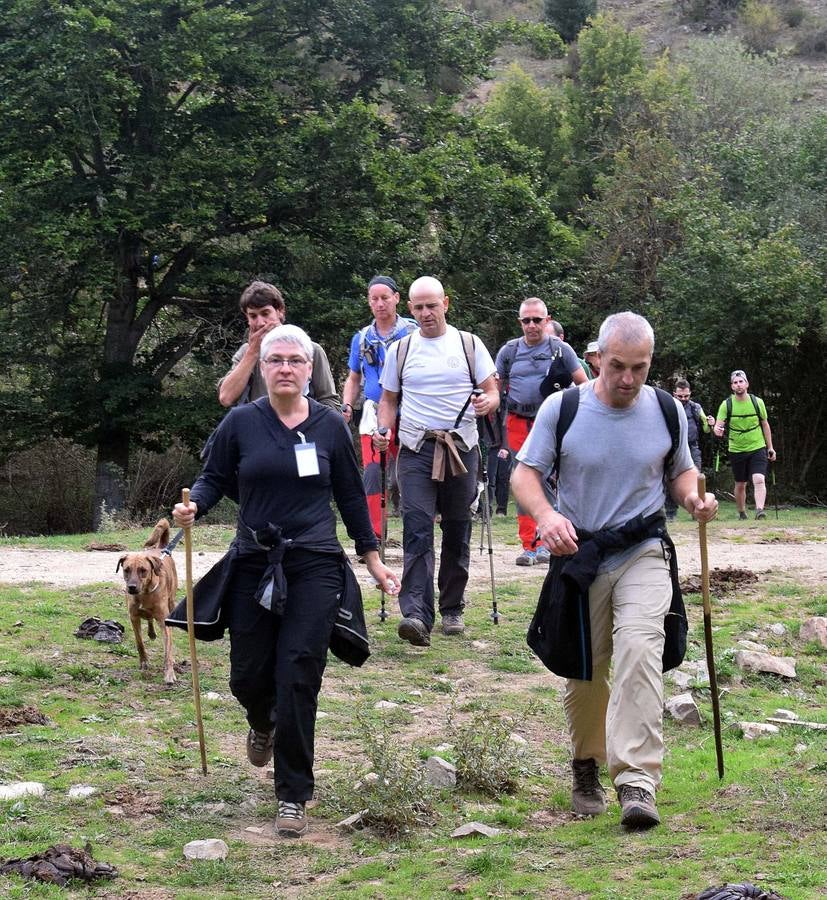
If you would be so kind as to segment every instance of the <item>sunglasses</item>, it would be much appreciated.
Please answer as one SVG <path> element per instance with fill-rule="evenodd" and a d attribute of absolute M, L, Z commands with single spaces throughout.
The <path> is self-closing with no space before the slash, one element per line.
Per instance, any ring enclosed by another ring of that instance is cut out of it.
<path fill-rule="evenodd" d="M 546 317 L 523 317 L 518 320 L 524 325 L 534 324 L 536 325 L 542 323 Z"/>

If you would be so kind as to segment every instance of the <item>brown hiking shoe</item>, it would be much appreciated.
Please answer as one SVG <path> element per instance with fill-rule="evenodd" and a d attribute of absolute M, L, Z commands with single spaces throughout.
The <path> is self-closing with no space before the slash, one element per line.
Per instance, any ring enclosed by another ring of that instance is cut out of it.
<path fill-rule="evenodd" d="M 309 823 L 305 808 L 305 803 L 279 800 L 276 824 L 277 833 L 282 837 L 299 838 L 308 832 Z"/>
<path fill-rule="evenodd" d="M 465 628 L 463 617 L 461 614 L 446 614 L 442 616 L 442 633 L 447 636 L 463 634 Z"/>
<path fill-rule="evenodd" d="M 604 813 L 607 808 L 607 803 L 605 791 L 599 780 L 597 762 L 592 758 L 582 760 L 572 759 L 573 784 L 572 793 L 572 805 L 575 813 L 581 816 L 594 816 Z"/>
<path fill-rule="evenodd" d="M 660 817 L 655 804 L 655 798 L 651 793 L 640 787 L 629 785 L 623 785 L 618 790 L 618 797 L 621 807 L 621 825 L 630 829 L 646 829 L 660 824 Z"/>
<path fill-rule="evenodd" d="M 400 620 L 397 630 L 399 637 L 415 646 L 419 646 L 426 647 L 430 646 L 430 636 L 427 628 L 421 620 L 411 617 L 405 617 Z"/>
<path fill-rule="evenodd" d="M 257 767 L 263 767 L 273 758 L 274 735 L 274 731 L 266 732 L 260 732 L 250 728 L 248 734 L 246 743 L 247 757 L 250 763 Z"/>

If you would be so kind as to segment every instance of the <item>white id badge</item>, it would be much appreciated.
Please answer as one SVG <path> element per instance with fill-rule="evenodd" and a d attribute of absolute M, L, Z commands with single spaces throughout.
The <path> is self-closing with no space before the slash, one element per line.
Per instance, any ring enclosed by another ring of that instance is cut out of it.
<path fill-rule="evenodd" d="M 306 477 L 320 474 L 318 460 L 315 447 L 315 443 L 306 443 L 304 436 L 301 432 L 296 432 L 302 442 L 294 447 L 299 477 Z"/>

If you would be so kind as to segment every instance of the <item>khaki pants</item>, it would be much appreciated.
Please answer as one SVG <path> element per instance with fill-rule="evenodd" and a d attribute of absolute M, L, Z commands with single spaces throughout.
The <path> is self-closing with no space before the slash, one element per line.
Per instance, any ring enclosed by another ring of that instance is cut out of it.
<path fill-rule="evenodd" d="M 590 589 L 589 600 L 593 669 L 591 681 L 567 680 L 563 698 L 575 759 L 593 758 L 599 763 L 607 763 L 614 786 L 633 785 L 654 793 L 660 783 L 664 748 L 662 732 L 663 691 L 662 658 L 664 639 L 664 618 L 669 609 L 672 590 L 669 567 L 659 544 L 642 549 L 624 564 L 611 572 L 599 574 Z M 612 661 L 614 679 L 610 690 L 609 668 Z"/>

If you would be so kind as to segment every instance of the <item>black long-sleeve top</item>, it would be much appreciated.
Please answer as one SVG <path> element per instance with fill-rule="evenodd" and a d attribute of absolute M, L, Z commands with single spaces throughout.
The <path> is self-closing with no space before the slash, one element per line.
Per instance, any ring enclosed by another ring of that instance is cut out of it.
<path fill-rule="evenodd" d="M 276 415 L 267 396 L 252 403 L 233 408 L 218 426 L 204 469 L 191 490 L 191 498 L 198 506 L 198 518 L 206 513 L 223 495 L 239 497 L 239 521 L 257 531 L 270 523 L 281 527 L 283 536 L 302 548 L 324 552 L 337 552 L 341 550 L 336 534 L 336 517 L 330 502 L 334 499 L 358 555 L 379 547 L 371 525 L 362 481 L 349 430 L 339 414 L 308 397 L 309 417 L 295 428 L 287 428 Z M 319 475 L 299 477 L 295 449 L 302 441 L 299 431 L 307 443 L 314 443 L 319 466 Z"/>

